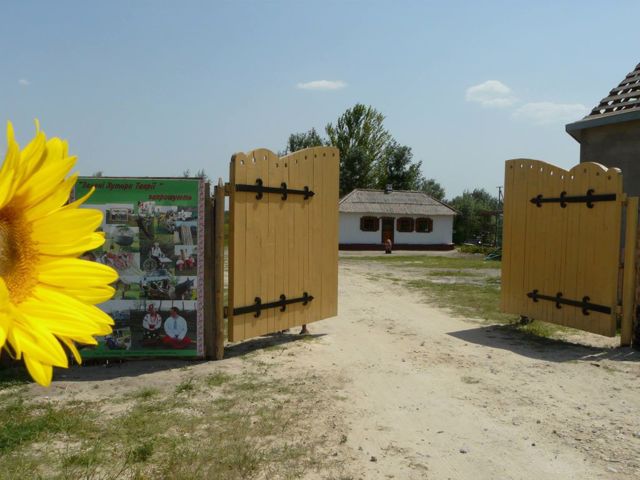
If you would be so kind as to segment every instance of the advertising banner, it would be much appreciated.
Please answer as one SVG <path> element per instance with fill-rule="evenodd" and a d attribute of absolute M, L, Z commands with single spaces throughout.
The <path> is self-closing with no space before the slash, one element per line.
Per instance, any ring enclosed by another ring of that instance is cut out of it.
<path fill-rule="evenodd" d="M 82 358 L 97 358 L 157 356 L 204 357 L 203 321 L 204 237 L 204 180 L 189 178 L 144 178 L 80 177 L 75 187 L 74 198 L 81 198 L 94 186 L 96 191 L 83 206 L 100 210 L 105 214 L 101 230 L 105 232 L 106 242 L 98 249 L 84 254 L 83 258 L 108 265 L 117 270 L 119 277 L 114 298 L 98 306 L 114 318 L 113 334 L 98 338 L 98 346 L 87 346 L 81 349 Z"/>

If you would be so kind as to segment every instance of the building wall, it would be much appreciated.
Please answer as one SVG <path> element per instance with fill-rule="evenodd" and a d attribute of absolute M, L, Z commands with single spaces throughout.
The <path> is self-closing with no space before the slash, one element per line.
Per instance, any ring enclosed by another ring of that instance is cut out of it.
<path fill-rule="evenodd" d="M 452 244 L 453 215 L 449 216 L 429 216 L 433 221 L 433 231 L 429 233 L 403 232 L 394 231 L 394 244 L 421 245 L 447 245 Z M 340 225 L 339 240 L 340 244 L 381 244 L 381 221 L 380 228 L 377 232 L 365 232 L 360 230 L 360 218 L 363 216 L 381 216 L 368 214 L 352 213 L 346 213 L 340 212 Z M 394 215 L 394 219 L 408 215 Z"/>
<path fill-rule="evenodd" d="M 640 120 L 636 120 L 582 130 L 580 140 L 580 162 L 597 162 L 609 167 L 617 167 L 622 169 L 624 190 L 627 194 L 635 196 L 640 195 Z"/>

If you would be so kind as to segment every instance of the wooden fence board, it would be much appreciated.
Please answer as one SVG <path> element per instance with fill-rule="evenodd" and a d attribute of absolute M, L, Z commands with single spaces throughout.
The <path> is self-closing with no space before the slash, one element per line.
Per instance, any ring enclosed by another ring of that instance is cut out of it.
<path fill-rule="evenodd" d="M 293 196 L 287 207 L 286 214 L 287 220 L 286 224 L 287 244 L 287 261 L 283 264 L 286 269 L 287 290 L 292 295 L 301 288 L 302 276 L 302 262 L 306 253 L 306 239 L 302 243 L 300 239 L 304 212 L 303 205 L 305 201 L 302 196 Z M 291 189 L 302 189 L 304 185 L 301 180 L 300 170 L 302 166 L 299 161 L 302 153 L 296 152 L 284 158 L 288 165 L 289 185 Z M 288 308 L 288 312 L 283 321 L 283 330 L 303 323 L 303 311 L 306 307 L 300 304 L 293 304 Z"/>
<path fill-rule="evenodd" d="M 322 149 L 323 186 L 322 228 L 326 230 L 326 238 L 338 238 L 339 234 L 338 228 L 339 222 L 338 209 L 332 207 L 339 203 L 339 166 L 336 160 L 339 154 L 338 149 Z M 323 267 L 322 304 L 321 318 L 327 318 L 337 315 L 338 273 L 338 242 L 332 242 L 322 241 L 322 248 Z"/>

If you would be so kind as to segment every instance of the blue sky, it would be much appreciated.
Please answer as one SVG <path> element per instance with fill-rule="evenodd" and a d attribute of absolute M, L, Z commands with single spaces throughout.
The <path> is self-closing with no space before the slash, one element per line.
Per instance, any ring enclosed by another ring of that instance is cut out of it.
<path fill-rule="evenodd" d="M 640 61 L 638 30 L 629 26 L 640 16 L 640 2 L 606 1 L 467 1 L 362 1 L 180 2 L 122 1 L 96 2 L 74 1 L 4 1 L 2 9 L 0 88 L 0 120 L 12 120 L 22 143 L 33 134 L 33 118 L 39 118 L 46 133 L 67 138 L 72 152 L 79 156 L 78 170 L 84 175 L 99 170 L 114 176 L 169 176 L 204 168 L 211 177 L 228 179 L 228 162 L 232 153 L 262 147 L 281 151 L 289 134 L 314 127 L 321 130 L 357 101 L 372 105 L 386 115 L 386 127 L 400 143 L 412 146 L 416 160 L 422 160 L 424 175 L 441 181 L 450 197 L 478 186 L 494 192 L 502 182 L 504 160 L 516 157 L 539 158 L 568 168 L 579 161 L 579 145 L 565 133 L 563 124 L 581 118 Z"/>

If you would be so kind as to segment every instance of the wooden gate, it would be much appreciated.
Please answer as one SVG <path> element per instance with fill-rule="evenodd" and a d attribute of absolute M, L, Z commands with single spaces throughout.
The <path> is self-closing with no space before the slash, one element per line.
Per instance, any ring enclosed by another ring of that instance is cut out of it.
<path fill-rule="evenodd" d="M 630 341 L 635 285 L 635 232 L 637 221 L 637 198 L 630 199 L 627 218 L 627 247 L 625 293 L 621 295 L 621 239 L 622 207 L 628 203 L 622 188 L 622 175 L 620 170 L 593 163 L 582 163 L 568 171 L 541 161 L 521 159 L 506 161 L 502 274 L 502 308 L 504 312 L 517 314 L 608 336 L 615 336 L 618 319 L 624 307 L 623 344 Z"/>
<path fill-rule="evenodd" d="M 228 332 L 229 341 L 236 341 L 282 330 L 337 315 L 339 163 L 339 151 L 332 147 L 317 147 L 296 152 L 282 158 L 267 149 L 235 154 L 231 159 L 229 192 L 230 196 Z"/>

